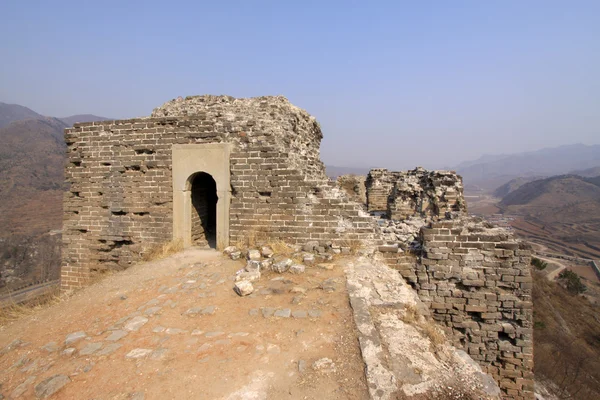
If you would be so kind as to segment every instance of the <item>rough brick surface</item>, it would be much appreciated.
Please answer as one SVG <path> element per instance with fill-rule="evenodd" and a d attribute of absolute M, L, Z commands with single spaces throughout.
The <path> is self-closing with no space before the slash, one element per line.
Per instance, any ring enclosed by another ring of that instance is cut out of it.
<path fill-rule="evenodd" d="M 435 320 L 446 326 L 456 346 L 461 347 L 489 373 L 496 379 L 506 398 L 517 399 L 533 399 L 532 381 L 533 371 L 533 331 L 532 280 L 529 267 L 531 251 L 528 245 L 515 240 L 511 233 L 501 228 L 493 228 L 478 220 L 469 217 L 455 220 L 439 221 L 421 229 L 422 252 L 420 258 L 403 253 L 381 253 L 387 264 L 399 271 L 418 293 L 421 300 L 429 304 Z"/>
<path fill-rule="evenodd" d="M 280 97 L 237 99 L 226 96 L 196 96 L 171 101 L 153 111 L 152 117 L 78 124 L 64 131 L 67 148 L 66 179 L 71 186 L 64 199 L 62 289 L 83 286 L 93 272 L 104 269 L 121 269 L 138 260 L 147 248 L 171 240 L 173 231 L 173 203 L 171 147 L 175 144 L 230 143 L 233 148 L 230 159 L 232 200 L 230 206 L 230 242 L 235 243 L 250 233 L 259 239 L 282 239 L 295 245 L 317 240 L 320 245 L 374 239 L 375 226 L 371 217 L 362 212 L 360 205 L 350 201 L 343 192 L 327 179 L 319 154 L 322 132 L 314 117 Z M 205 228 L 198 223 L 205 206 L 196 204 L 192 219 L 194 240 L 201 244 Z"/>

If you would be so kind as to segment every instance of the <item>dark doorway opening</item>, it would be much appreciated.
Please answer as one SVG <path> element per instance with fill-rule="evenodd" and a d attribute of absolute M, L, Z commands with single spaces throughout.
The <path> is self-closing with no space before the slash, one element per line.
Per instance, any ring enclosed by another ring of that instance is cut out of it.
<path fill-rule="evenodd" d="M 206 173 L 201 172 L 196 174 L 192 178 L 191 192 L 192 204 L 191 238 L 193 245 L 205 247 L 216 248 L 216 220 L 217 192 L 216 183 L 212 176 Z"/>

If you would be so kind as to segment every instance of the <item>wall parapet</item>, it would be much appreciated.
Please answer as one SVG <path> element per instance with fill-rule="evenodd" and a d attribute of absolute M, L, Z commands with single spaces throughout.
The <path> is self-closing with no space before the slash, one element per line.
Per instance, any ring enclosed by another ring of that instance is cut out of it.
<path fill-rule="evenodd" d="M 429 306 L 434 319 L 444 326 L 456 346 L 465 350 L 488 373 L 496 379 L 506 398 L 515 399 L 533 399 L 533 321 L 532 280 L 530 269 L 531 249 L 529 245 L 515 239 L 511 233 L 501 228 L 492 227 L 480 219 L 465 217 L 459 219 L 434 221 L 421 229 L 420 237 L 423 248 L 420 255 L 412 258 L 400 250 L 396 253 L 382 253 L 384 260 L 401 274 L 417 292 L 421 300 Z"/>

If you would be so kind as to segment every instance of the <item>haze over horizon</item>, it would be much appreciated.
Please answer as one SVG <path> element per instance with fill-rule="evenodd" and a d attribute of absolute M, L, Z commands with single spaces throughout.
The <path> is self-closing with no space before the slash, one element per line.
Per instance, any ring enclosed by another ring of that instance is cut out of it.
<path fill-rule="evenodd" d="M 471 1 L 407 4 L 380 2 L 375 5 L 356 2 L 261 2 L 253 4 L 245 2 L 122 2 L 110 1 L 92 4 L 68 1 L 26 3 L 8 0 L 0 4 L 3 70 L 0 76 L 0 101 L 23 105 L 39 113 L 59 117 L 77 114 L 91 114 L 119 118 L 149 115 L 154 108 L 175 97 L 208 93 L 247 97 L 281 94 L 316 117 L 323 129 L 322 158 L 326 164 L 341 166 L 380 166 L 394 169 L 446 167 L 487 154 L 513 153 L 575 143 L 600 144 L 600 24 L 600 3 L 592 1 L 561 2 L 551 1 L 480 3 Z"/>

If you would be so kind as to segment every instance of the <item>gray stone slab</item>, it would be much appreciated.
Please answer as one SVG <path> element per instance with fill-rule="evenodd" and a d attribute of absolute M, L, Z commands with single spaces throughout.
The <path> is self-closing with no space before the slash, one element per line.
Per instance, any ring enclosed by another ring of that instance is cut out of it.
<path fill-rule="evenodd" d="M 86 333 L 82 331 L 78 331 L 80 332 L 75 332 L 68 335 L 67 336 L 65 340 L 65 345 L 69 345 L 74 343 L 87 337 Z"/>
<path fill-rule="evenodd" d="M 102 348 L 103 344 L 101 342 L 97 342 L 95 343 L 91 343 L 87 344 L 84 348 L 79 351 L 79 355 L 82 356 L 90 355 Z"/>
<path fill-rule="evenodd" d="M 119 340 L 128 335 L 128 332 L 123 330 L 116 330 L 112 332 L 105 340 L 114 342 Z"/>
<path fill-rule="evenodd" d="M 307 318 L 307 311 L 301 310 L 296 310 L 292 312 L 292 317 L 300 319 Z"/>
<path fill-rule="evenodd" d="M 137 331 L 148 322 L 148 318 L 140 316 L 136 316 L 130 320 L 124 325 L 124 329 L 130 331 Z"/>
<path fill-rule="evenodd" d="M 279 309 L 274 312 L 274 316 L 276 317 L 285 318 L 289 318 L 291 315 L 291 309 Z"/>
<path fill-rule="evenodd" d="M 118 343 L 110 343 L 102 349 L 95 354 L 98 356 L 105 356 L 109 355 L 113 353 L 121 347 L 122 347 L 122 345 Z"/>

